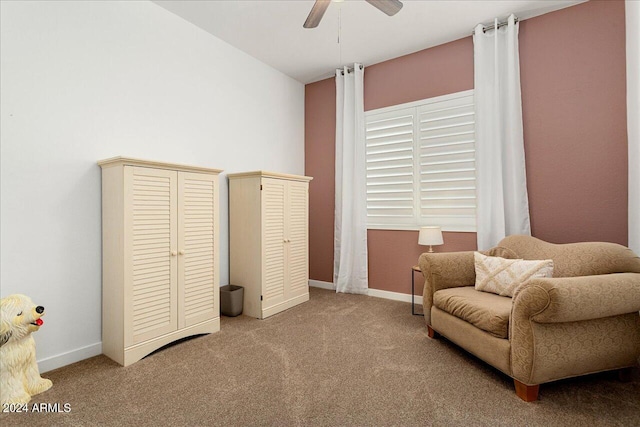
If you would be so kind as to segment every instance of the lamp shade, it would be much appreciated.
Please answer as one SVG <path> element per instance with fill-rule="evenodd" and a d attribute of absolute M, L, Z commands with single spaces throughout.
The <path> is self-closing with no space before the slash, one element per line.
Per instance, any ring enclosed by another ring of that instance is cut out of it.
<path fill-rule="evenodd" d="M 441 228 L 440 226 L 426 226 L 420 228 L 419 234 L 419 238 L 418 245 L 443 245 L 443 238 Z"/>

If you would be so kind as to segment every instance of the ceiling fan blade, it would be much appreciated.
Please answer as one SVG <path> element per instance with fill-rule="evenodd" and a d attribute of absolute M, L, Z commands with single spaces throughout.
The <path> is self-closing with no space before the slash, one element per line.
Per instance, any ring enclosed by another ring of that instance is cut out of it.
<path fill-rule="evenodd" d="M 331 2 L 331 0 L 316 0 L 303 26 L 305 28 L 313 28 L 317 27 L 321 20 L 326 10 Z"/>
<path fill-rule="evenodd" d="M 367 2 L 375 7 L 389 16 L 393 16 L 402 9 L 403 5 L 401 1 L 397 0 L 366 0 Z"/>

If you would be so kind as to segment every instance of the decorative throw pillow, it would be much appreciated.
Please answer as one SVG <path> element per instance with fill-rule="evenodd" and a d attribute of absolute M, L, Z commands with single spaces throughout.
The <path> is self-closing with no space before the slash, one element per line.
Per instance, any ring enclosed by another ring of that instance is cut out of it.
<path fill-rule="evenodd" d="M 552 277 L 553 269 L 553 260 L 534 260 L 508 259 L 497 257 L 486 256 L 476 251 L 474 255 L 476 279 L 475 285 L 475 289 L 481 291 L 494 293 L 499 295 L 512 297 L 515 290 L 519 285 L 532 278 L 548 277 Z"/>

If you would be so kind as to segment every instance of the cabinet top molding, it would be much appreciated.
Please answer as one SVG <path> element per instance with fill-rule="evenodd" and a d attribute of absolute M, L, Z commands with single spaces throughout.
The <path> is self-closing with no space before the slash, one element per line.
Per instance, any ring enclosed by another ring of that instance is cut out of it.
<path fill-rule="evenodd" d="M 189 171 L 212 174 L 219 174 L 223 170 L 196 166 L 163 162 L 145 160 L 120 156 L 110 158 L 98 161 L 98 165 L 102 168 L 117 166 L 132 166 L 145 167 L 174 170 Z"/>
<path fill-rule="evenodd" d="M 261 170 L 259 171 L 246 172 L 229 174 L 226 176 L 230 179 L 243 178 L 256 177 L 260 177 L 291 180 L 304 181 L 309 182 L 314 178 L 312 177 L 274 172 L 264 171 Z"/>

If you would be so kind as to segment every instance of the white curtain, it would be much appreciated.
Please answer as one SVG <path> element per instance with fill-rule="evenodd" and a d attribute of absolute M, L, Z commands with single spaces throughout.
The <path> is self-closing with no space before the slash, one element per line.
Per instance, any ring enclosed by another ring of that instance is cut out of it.
<path fill-rule="evenodd" d="M 498 29 L 483 32 L 483 25 L 478 25 L 474 30 L 475 104 L 476 132 L 477 209 L 477 242 L 479 250 L 484 250 L 496 245 L 505 236 L 513 234 L 531 235 L 526 180 L 523 135 L 518 40 L 518 24 L 515 20 L 515 15 L 508 17 L 508 24 Z M 498 26 L 497 18 L 493 25 Z"/>
<path fill-rule="evenodd" d="M 357 293 L 362 294 L 368 292 L 366 207 L 366 182 L 363 87 L 363 67 L 359 64 L 354 64 L 353 68 L 336 69 L 336 152 L 335 175 L 335 218 L 334 241 L 334 284 L 336 292 Z"/>
<path fill-rule="evenodd" d="M 640 122 L 638 118 L 640 114 L 640 2 L 627 0 L 625 4 L 626 26 L 627 87 L 627 115 L 628 137 L 628 163 L 629 185 L 628 192 L 629 196 L 628 231 L 629 235 L 628 242 L 630 248 L 640 255 Z"/>

